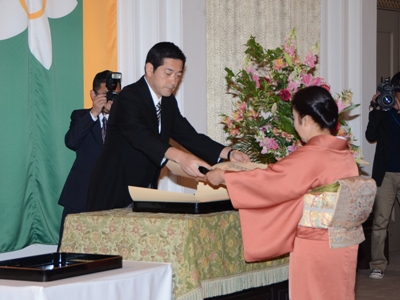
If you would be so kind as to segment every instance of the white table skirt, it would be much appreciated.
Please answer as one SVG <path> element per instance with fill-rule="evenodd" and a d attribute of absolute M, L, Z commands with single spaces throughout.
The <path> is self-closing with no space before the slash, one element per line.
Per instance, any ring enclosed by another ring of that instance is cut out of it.
<path fill-rule="evenodd" d="M 123 268 L 74 277 L 47 282 L 17 281 L 19 280 L 0 280 L 0 300 L 89 300 L 171 300 L 172 272 L 171 264 L 167 263 L 141 262 L 123 261 Z"/>

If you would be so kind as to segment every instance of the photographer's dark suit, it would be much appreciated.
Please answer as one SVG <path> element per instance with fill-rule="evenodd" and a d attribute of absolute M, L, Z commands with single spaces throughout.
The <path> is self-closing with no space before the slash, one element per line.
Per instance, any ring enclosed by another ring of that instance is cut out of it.
<path fill-rule="evenodd" d="M 194 154 L 212 165 L 218 162 L 219 156 L 224 146 L 214 141 L 205 135 L 199 134 L 181 114 L 174 95 L 162 98 L 161 115 L 161 135 L 158 131 L 158 124 L 155 106 L 145 79 L 142 77 L 139 81 L 124 88 L 119 94 L 111 109 L 107 130 L 107 137 L 99 159 L 96 164 L 90 180 L 88 194 L 88 211 L 101 210 L 125 207 L 132 203 L 127 186 L 149 187 L 156 188 L 161 168 L 161 163 L 165 153 L 170 146 L 169 139 L 173 139 Z"/>
<path fill-rule="evenodd" d="M 378 187 L 381 186 L 387 167 L 389 160 L 390 131 L 388 119 L 391 118 L 390 111 L 386 111 L 374 109 L 369 112 L 369 120 L 366 131 L 365 135 L 367 140 L 372 143 L 376 142 L 376 149 L 373 164 L 372 175 L 371 177 L 375 180 Z"/>
<path fill-rule="evenodd" d="M 367 140 L 372 143 L 376 143 L 376 148 L 373 165 L 372 174 L 372 178 L 375 180 L 378 187 L 373 210 L 374 216 L 372 229 L 371 246 L 371 258 L 370 267 L 371 271 L 370 278 L 378 279 L 382 278 L 388 262 L 385 253 L 385 242 L 391 213 L 393 209 L 395 200 L 399 201 L 400 185 L 400 115 L 396 108 L 390 108 L 387 112 L 376 107 L 369 112 L 369 120 L 365 135 Z"/>
<path fill-rule="evenodd" d="M 86 211 L 87 193 L 90 176 L 97 160 L 100 155 L 103 144 L 100 123 L 98 117 L 97 121 L 93 121 L 89 109 L 74 110 L 71 115 L 71 120 L 70 127 L 65 136 L 65 143 L 68 148 L 76 152 L 76 158 L 68 176 L 59 199 L 58 203 L 64 207 L 61 223 L 60 234 L 60 241 L 62 235 L 64 220 L 66 215 L 70 213 L 77 213 Z"/>

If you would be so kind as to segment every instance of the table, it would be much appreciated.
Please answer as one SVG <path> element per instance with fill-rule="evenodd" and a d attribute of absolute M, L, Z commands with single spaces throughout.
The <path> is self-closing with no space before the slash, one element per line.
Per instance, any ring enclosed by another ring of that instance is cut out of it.
<path fill-rule="evenodd" d="M 123 261 L 123 268 L 106 271 L 58 280 L 47 282 L 39 282 L 8 280 L 0 280 L 0 300 L 91 300 L 108 300 L 112 299 L 125 300 L 171 300 L 171 289 L 172 273 L 171 264 L 167 263 L 138 262 L 128 261 Z"/>
<path fill-rule="evenodd" d="M 68 215 L 65 221 L 64 232 L 60 251 L 65 252 L 108 254 L 121 255 L 126 260 L 164 262 L 170 262 L 172 266 L 172 298 L 178 300 L 200 300 L 205 298 L 228 294 L 255 287 L 264 286 L 283 281 L 288 280 L 288 255 L 264 262 L 246 263 L 244 259 L 239 217 L 237 210 L 197 215 L 189 214 L 145 213 L 134 212 L 130 209 L 115 209 L 110 210 Z"/>

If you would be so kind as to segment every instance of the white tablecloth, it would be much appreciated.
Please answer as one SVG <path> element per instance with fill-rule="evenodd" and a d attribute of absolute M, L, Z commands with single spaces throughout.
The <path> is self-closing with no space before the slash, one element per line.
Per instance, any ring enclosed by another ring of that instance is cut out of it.
<path fill-rule="evenodd" d="M 123 261 L 123 268 L 74 277 L 47 282 L 39 282 L 8 280 L 0 280 L 0 299 L 4 300 L 107 300 L 171 300 L 172 272 L 171 264 L 167 263 L 139 262 L 127 261 Z"/>

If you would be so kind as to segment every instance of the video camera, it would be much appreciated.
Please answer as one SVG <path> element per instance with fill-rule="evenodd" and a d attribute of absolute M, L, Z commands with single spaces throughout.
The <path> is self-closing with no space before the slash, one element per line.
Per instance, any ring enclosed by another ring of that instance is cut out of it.
<path fill-rule="evenodd" d="M 378 92 L 382 93 L 376 98 L 376 104 L 371 102 L 372 106 L 376 107 L 377 105 L 380 106 L 383 111 L 388 111 L 395 105 L 396 101 L 395 92 L 400 92 L 400 86 L 391 85 L 390 78 L 385 78 L 383 81 L 381 78 L 381 82 L 377 87 L 377 92 Z"/>
<path fill-rule="evenodd" d="M 106 82 L 107 92 L 106 97 L 107 95 L 107 101 L 114 101 L 117 94 L 117 92 L 115 91 L 118 85 L 118 82 L 121 86 L 122 73 L 118 72 L 109 72 L 107 75 Z"/>

